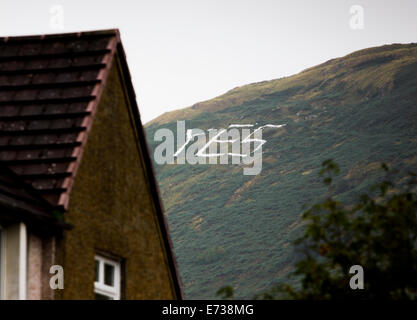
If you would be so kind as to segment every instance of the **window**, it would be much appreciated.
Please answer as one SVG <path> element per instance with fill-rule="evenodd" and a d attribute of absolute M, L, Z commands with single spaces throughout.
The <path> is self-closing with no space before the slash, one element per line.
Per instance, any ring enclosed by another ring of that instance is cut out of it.
<path fill-rule="evenodd" d="M 102 256 L 96 255 L 95 258 L 95 283 L 94 281 L 95 296 L 96 300 L 119 300 L 120 298 L 121 269 L 120 262 L 116 260 L 110 259 Z"/>

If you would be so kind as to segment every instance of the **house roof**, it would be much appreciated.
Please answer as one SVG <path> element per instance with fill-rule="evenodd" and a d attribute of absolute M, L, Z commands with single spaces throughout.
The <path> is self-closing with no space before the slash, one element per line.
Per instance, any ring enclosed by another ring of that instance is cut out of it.
<path fill-rule="evenodd" d="M 23 37 L 12 37 L 0 38 L 0 160 L 33 187 L 52 204 L 66 207 L 72 182 L 76 172 L 77 163 L 86 140 L 89 127 L 103 87 L 112 56 L 120 39 L 116 30 L 106 31 Z"/>
<path fill-rule="evenodd" d="M 114 57 L 116 53 L 119 58 L 133 116 L 138 134 L 139 144 L 143 152 L 146 174 L 167 253 L 168 263 L 172 273 L 174 286 L 178 299 L 183 297 L 182 287 L 163 210 L 148 148 L 124 51 L 118 29 L 49 35 L 0 38 L 0 160 L 4 167 L 9 168 L 53 207 L 67 209 L 71 190 L 99 101 Z"/>

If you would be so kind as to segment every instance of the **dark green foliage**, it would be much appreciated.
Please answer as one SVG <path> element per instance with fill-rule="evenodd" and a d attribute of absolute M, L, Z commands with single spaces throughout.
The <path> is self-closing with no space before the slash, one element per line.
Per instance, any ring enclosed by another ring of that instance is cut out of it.
<path fill-rule="evenodd" d="M 229 299 L 233 298 L 234 294 L 234 290 L 233 287 L 229 286 L 226 286 L 221 288 L 217 291 L 216 295 L 222 299 Z"/>
<path fill-rule="evenodd" d="M 292 299 L 344 299 L 348 298 L 363 299 L 417 299 L 417 195 L 414 191 L 417 182 L 412 172 L 407 178 L 406 191 L 396 192 L 387 165 L 383 164 L 383 168 L 387 173 L 386 178 L 372 188 L 370 193 L 361 195 L 359 199 L 353 206 L 336 201 L 330 193 L 324 202 L 315 205 L 305 212 L 303 217 L 307 222 L 305 234 L 296 243 L 301 246 L 305 257 L 297 263 L 295 274 L 301 276 L 302 288 L 297 290 L 287 286 L 286 291 Z M 361 265 L 364 270 L 364 290 L 352 290 L 349 285 L 349 268 L 354 265 Z M 323 163 L 323 174 L 328 174 L 324 179 L 325 184 L 334 172 L 333 161 Z"/>

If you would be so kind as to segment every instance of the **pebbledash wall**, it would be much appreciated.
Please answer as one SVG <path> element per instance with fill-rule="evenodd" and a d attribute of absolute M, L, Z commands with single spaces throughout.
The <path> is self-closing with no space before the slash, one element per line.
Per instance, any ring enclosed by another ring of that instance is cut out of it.
<path fill-rule="evenodd" d="M 57 241 L 57 251 L 56 263 L 64 266 L 64 290 L 54 290 L 54 299 L 94 299 L 95 254 L 99 252 L 120 258 L 122 263 L 122 299 L 176 299 L 176 295 L 171 272 L 168 262 L 164 245 L 156 214 L 156 209 L 153 202 L 143 158 L 138 142 L 135 126 L 123 80 L 119 57 L 115 54 L 106 84 L 98 106 L 73 186 L 67 212 L 65 216 L 66 222 L 73 225 L 73 229 L 65 232 L 63 238 Z"/>
<path fill-rule="evenodd" d="M 28 229 L 27 242 L 27 299 L 32 300 L 48 300 L 53 298 L 54 293 L 49 284 L 51 275 L 49 272 L 50 266 L 54 264 L 54 259 L 56 252 L 56 236 L 51 236 L 39 235 Z"/>

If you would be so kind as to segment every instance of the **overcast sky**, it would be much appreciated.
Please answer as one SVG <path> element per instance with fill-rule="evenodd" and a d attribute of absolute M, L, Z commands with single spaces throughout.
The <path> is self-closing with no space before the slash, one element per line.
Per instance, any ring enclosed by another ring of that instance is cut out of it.
<path fill-rule="evenodd" d="M 417 0 L 365 0 L 361 1 L 333 0 L 290 0 L 286 1 L 274 0 L 165 0 L 126 0 L 110 1 L 102 0 L 38 1 L 0 0 L 0 36 L 7 36 L 82 31 L 113 28 L 120 29 L 138 100 L 140 112 L 144 123 L 167 111 L 190 106 L 194 103 L 212 98 L 240 85 L 292 75 L 306 68 L 360 49 L 384 44 L 417 42 Z M 350 8 L 355 5 L 363 7 L 363 21 L 360 9 Z"/>

